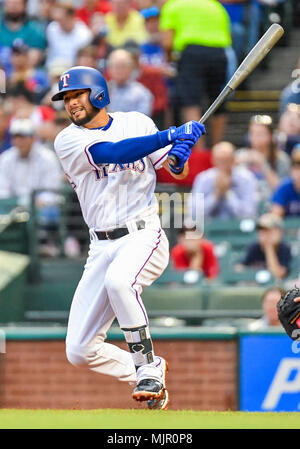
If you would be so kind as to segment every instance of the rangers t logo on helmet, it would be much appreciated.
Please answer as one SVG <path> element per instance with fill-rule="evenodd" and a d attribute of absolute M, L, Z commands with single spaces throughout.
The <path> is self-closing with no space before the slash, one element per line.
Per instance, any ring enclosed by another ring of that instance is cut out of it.
<path fill-rule="evenodd" d="M 64 74 L 61 77 L 61 81 L 63 81 L 63 88 L 68 87 L 69 85 L 68 81 L 66 81 L 70 78 L 70 74 L 68 73 Z"/>

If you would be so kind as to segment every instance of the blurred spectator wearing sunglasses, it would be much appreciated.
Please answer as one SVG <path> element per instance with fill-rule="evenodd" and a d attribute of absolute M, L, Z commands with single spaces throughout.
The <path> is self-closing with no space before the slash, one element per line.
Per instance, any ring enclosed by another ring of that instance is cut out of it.
<path fill-rule="evenodd" d="M 264 200 L 269 199 L 270 195 L 279 184 L 281 179 L 289 175 L 290 165 L 290 159 L 288 155 L 278 147 L 273 130 L 273 122 L 271 117 L 267 115 L 255 115 L 250 120 L 248 128 L 248 147 L 237 150 L 237 162 L 247 167 L 255 176 L 258 181 L 259 189 L 259 200 Z"/>

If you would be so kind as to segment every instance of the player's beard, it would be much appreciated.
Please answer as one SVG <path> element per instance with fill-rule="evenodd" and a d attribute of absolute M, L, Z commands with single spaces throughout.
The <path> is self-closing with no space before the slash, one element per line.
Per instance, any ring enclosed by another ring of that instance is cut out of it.
<path fill-rule="evenodd" d="M 71 121 L 76 125 L 79 126 L 83 126 L 90 122 L 99 112 L 99 109 L 91 105 L 90 107 L 90 111 L 85 108 L 84 109 L 85 113 L 86 113 L 84 117 L 76 119 L 71 114 L 70 117 Z"/>

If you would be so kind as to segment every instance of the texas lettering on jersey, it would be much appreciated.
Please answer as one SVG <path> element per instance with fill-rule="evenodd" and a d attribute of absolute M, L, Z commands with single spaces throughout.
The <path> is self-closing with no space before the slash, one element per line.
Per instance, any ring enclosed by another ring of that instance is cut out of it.
<path fill-rule="evenodd" d="M 139 173 L 144 173 L 145 171 L 145 163 L 143 159 L 138 160 L 140 161 L 133 162 L 126 164 L 104 164 L 106 165 L 100 164 L 98 165 L 99 169 L 95 171 L 96 176 L 96 180 L 100 180 L 110 175 L 109 174 L 115 173 L 126 170 L 132 170 Z"/>

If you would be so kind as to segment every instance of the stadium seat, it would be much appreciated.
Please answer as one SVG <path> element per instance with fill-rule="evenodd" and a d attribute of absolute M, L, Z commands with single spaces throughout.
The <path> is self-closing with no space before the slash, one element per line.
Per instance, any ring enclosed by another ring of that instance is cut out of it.
<path fill-rule="evenodd" d="M 145 289 L 142 295 L 143 302 L 145 305 L 147 312 L 150 317 L 154 317 L 166 315 L 167 316 L 174 316 L 180 318 L 195 318 L 200 315 L 204 307 L 205 299 L 204 290 L 196 287 L 181 287 L 171 288 L 151 287 Z"/>
<path fill-rule="evenodd" d="M 248 310 L 257 311 L 261 311 L 261 299 L 262 295 L 265 290 L 265 287 L 253 287 L 255 286 L 239 287 L 235 286 L 223 288 L 222 286 L 211 288 L 208 300 L 207 310 L 217 310 L 244 311 Z"/>
<path fill-rule="evenodd" d="M 244 247 L 251 242 L 256 239 L 255 226 L 255 221 L 251 219 L 238 220 L 236 219 L 229 220 L 213 219 L 213 220 L 205 222 L 205 234 L 207 239 L 211 240 L 214 244 L 219 244 L 223 242 L 227 242 L 232 250 L 239 250 Z"/>
<path fill-rule="evenodd" d="M 189 270 L 174 270 L 171 263 L 165 270 L 159 278 L 155 281 L 154 285 L 163 285 L 163 286 L 179 284 L 180 285 L 201 285 L 203 278 L 202 274 L 200 272 L 196 272 Z"/>

